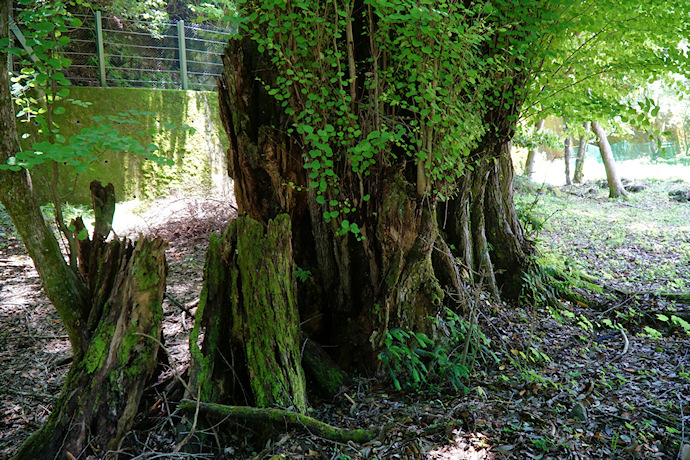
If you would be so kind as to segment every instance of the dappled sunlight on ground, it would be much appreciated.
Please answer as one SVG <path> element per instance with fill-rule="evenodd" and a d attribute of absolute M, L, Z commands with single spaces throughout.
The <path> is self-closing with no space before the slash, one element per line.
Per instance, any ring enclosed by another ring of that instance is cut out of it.
<path fill-rule="evenodd" d="M 552 259 L 559 259 L 588 274 L 611 283 L 614 287 L 642 292 L 672 291 L 677 292 L 687 291 L 690 278 L 690 205 L 670 200 L 669 191 L 690 188 L 688 183 L 647 180 L 637 183 L 645 187 L 643 191 L 631 194 L 630 200 L 609 200 L 605 190 L 596 184 L 589 184 L 579 187 L 565 187 L 557 192 L 542 193 L 538 198 L 539 204 L 534 209 L 536 221 L 544 221 L 543 229 L 538 235 L 540 250 Z M 580 192 L 589 188 L 596 193 Z M 521 197 L 528 204 L 531 198 Z"/>
<path fill-rule="evenodd" d="M 492 449 L 492 447 L 487 436 L 483 433 L 479 432 L 473 433 L 466 433 L 454 431 L 455 436 L 453 443 L 436 449 L 429 452 L 429 458 L 436 460 L 493 460 L 497 458 Z M 509 453 L 513 446 L 503 446 L 503 452 Z"/>
<path fill-rule="evenodd" d="M 68 367 L 63 361 L 71 355 L 71 347 L 61 323 L 53 307 L 45 298 L 36 272 L 21 243 L 11 235 L 0 250 L 0 412 L 4 415 L 0 421 L 0 458 L 4 458 L 17 448 L 21 441 L 43 423 L 50 412 L 50 407 L 60 391 Z"/>
<path fill-rule="evenodd" d="M 20 305 L 34 305 L 37 296 L 41 294 L 34 285 L 24 283 L 25 277 L 33 271 L 33 264 L 30 258 L 26 255 L 5 255 L 0 252 L 0 274 L 3 282 L 0 286 L 0 310 L 7 308 L 12 309 Z M 33 275 L 37 279 L 37 275 Z"/>

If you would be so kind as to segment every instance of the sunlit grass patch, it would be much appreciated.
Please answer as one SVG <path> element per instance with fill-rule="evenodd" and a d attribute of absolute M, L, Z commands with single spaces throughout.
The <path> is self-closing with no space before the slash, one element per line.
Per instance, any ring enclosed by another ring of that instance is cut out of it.
<path fill-rule="evenodd" d="M 540 192 L 523 194 L 518 200 L 518 205 L 523 206 L 536 200 L 536 204 L 530 208 L 533 219 L 545 221 L 539 237 L 538 247 L 545 256 L 572 260 L 574 265 L 590 275 L 622 288 L 634 291 L 659 291 L 682 292 L 688 290 L 690 282 L 690 204 L 669 200 L 669 191 L 683 187 L 688 188 L 690 184 L 679 181 L 644 180 L 638 182 L 647 187 L 642 192 L 631 194 L 630 200 L 609 200 L 605 190 L 592 183 L 583 186 L 570 188 L 559 194 L 551 193 L 544 189 Z"/>

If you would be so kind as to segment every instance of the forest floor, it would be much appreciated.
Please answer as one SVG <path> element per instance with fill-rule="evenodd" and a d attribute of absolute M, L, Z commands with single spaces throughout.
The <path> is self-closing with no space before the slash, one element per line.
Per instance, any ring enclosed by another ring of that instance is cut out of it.
<path fill-rule="evenodd" d="M 451 391 L 440 381 L 423 390 L 396 390 L 385 378 L 361 378 L 330 401 L 312 399 L 310 416 L 343 428 L 385 427 L 377 438 L 365 444 L 339 443 L 325 440 L 300 429 L 280 431 L 260 441 L 246 427 L 231 425 L 232 443 L 217 444 L 217 434 L 229 425 L 215 425 L 204 431 L 203 419 L 189 445 L 201 446 L 195 454 L 172 452 L 181 437 L 174 433 L 181 416 L 163 385 L 151 385 L 138 424 L 122 446 L 123 458 L 298 458 L 321 459 L 388 458 L 413 459 L 575 459 L 680 458 L 679 449 L 690 440 L 690 335 L 690 302 L 672 301 L 662 293 L 690 291 L 690 202 L 673 201 L 668 192 L 690 189 L 689 183 L 642 181 L 646 189 L 625 200 L 608 201 L 605 190 L 594 184 L 577 187 L 541 187 L 520 182 L 518 200 L 524 221 L 530 223 L 545 261 L 572 275 L 580 271 L 608 286 L 598 291 L 582 282 L 580 290 L 586 297 L 557 308 L 524 302 L 517 306 L 487 304 L 480 315 L 487 360 L 477 361 L 463 391 Z M 9 457 L 26 437 L 45 421 L 68 369 L 69 345 L 55 312 L 45 298 L 36 273 L 7 216 L 0 210 L 0 459 Z M 210 231 L 222 229 L 234 210 L 220 201 L 197 197 L 173 197 L 152 203 L 130 203 L 120 207 L 115 224 L 119 234 L 133 230 L 168 239 L 168 297 L 165 302 L 165 342 L 172 366 L 181 374 L 188 362 L 187 339 L 201 285 L 205 246 Z"/>

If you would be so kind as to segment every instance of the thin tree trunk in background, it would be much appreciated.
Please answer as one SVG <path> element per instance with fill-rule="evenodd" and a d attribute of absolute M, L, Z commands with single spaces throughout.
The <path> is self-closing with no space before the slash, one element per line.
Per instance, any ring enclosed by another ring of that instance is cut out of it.
<path fill-rule="evenodd" d="M 574 183 L 582 183 L 583 179 L 583 170 L 587 147 L 587 141 L 586 137 L 591 127 L 591 122 L 588 121 L 583 123 L 584 133 L 580 137 L 578 147 L 577 156 L 574 173 L 573 180 Z"/>
<path fill-rule="evenodd" d="M 537 147 L 529 150 L 528 153 L 525 165 L 524 175 L 530 179 L 534 173 L 534 168 L 536 159 Z M 536 124 L 534 130 L 535 135 L 540 132 L 543 128 L 546 119 L 540 119 Z"/>
<path fill-rule="evenodd" d="M 572 137 L 565 138 L 564 147 L 564 157 L 565 167 L 566 185 L 572 185 L 570 171 L 571 148 L 572 142 Z"/>
<path fill-rule="evenodd" d="M 55 237 L 45 220 L 35 196 L 26 170 L 13 171 L 0 169 L 0 200 L 10 216 L 40 276 L 44 290 L 56 309 L 65 327 L 76 359 L 83 354 L 84 337 L 80 336 L 80 325 L 88 311 L 88 291 L 76 274 L 66 263 Z M 10 93 L 10 75 L 8 65 L 8 54 L 3 54 L 0 60 L 0 164 L 6 164 L 9 157 L 20 151 L 14 111 Z M 10 37 L 7 20 L 9 16 L 9 4 L 7 0 L 0 0 L 0 39 Z"/>
<path fill-rule="evenodd" d="M 623 185 L 617 172 L 612 150 L 605 131 L 597 122 L 593 121 L 591 125 L 593 131 L 597 137 L 603 162 L 605 167 L 610 194 L 609 195 L 610 198 L 616 198 L 622 196 L 629 196 Z"/>

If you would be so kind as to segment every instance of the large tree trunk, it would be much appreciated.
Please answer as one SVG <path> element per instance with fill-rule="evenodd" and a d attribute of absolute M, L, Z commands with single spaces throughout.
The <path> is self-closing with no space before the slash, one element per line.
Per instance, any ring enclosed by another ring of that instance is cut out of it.
<path fill-rule="evenodd" d="M 531 179 L 534 173 L 534 169 L 536 158 L 537 150 L 536 146 L 529 149 L 525 164 L 524 175 Z M 533 131 L 535 135 L 539 133 L 543 128 L 546 119 L 539 119 L 536 124 Z"/>
<path fill-rule="evenodd" d="M 598 123 L 593 121 L 591 125 L 593 131 L 597 137 L 603 162 L 606 172 L 609 189 L 609 198 L 617 198 L 621 196 L 629 196 L 623 185 L 617 172 L 615 162 L 609 142 L 605 131 Z"/>
<path fill-rule="evenodd" d="M 431 255 L 438 232 L 435 207 L 415 198 L 413 185 L 385 169 L 370 175 L 371 182 L 363 186 L 372 192 L 370 201 L 355 201 L 359 206 L 357 217 L 363 238 L 358 239 L 354 233 L 341 234 L 332 222 L 326 223 L 322 217 L 326 207 L 316 202 L 314 192 L 307 188 L 298 140 L 272 127 L 286 122 L 283 110 L 267 93 L 259 81 L 271 81 L 270 64 L 249 39 L 230 43 L 225 56 L 225 69 L 219 90 L 222 120 L 230 141 L 228 161 L 235 186 L 239 211 L 266 225 L 280 213 L 288 213 L 292 225 L 291 243 L 295 265 L 311 273 L 310 280 L 301 286 L 300 316 L 305 325 L 303 331 L 316 341 L 329 347 L 338 364 L 346 368 L 357 366 L 371 369 L 376 365 L 375 352 L 390 328 L 397 327 L 429 332 L 431 325 L 428 317 L 442 307 L 443 292 L 434 272 Z M 236 383 L 201 393 L 211 400 L 258 404 L 248 389 L 256 375 L 250 372 L 246 359 L 235 354 Z M 227 301 L 224 295 L 212 295 L 211 279 L 217 276 L 222 286 L 233 271 L 227 267 L 209 269 L 214 257 L 208 256 L 206 289 L 210 295 L 204 299 L 204 316 L 210 321 L 224 316 L 219 309 Z M 194 361 L 211 360 L 214 345 L 206 340 Z M 228 333 L 236 326 L 226 325 L 219 328 L 216 343 L 226 343 L 231 339 Z M 264 323 L 248 317 L 243 330 L 262 330 Z M 290 314 L 281 326 L 299 330 L 299 317 Z M 210 329 L 202 323 L 207 338 Z M 199 376 L 206 376 L 205 372 L 194 371 Z M 277 255 L 266 253 L 267 260 Z M 348 181 L 360 180 L 353 176 Z M 242 250 L 251 250 L 248 244 Z"/>
<path fill-rule="evenodd" d="M 584 129 L 584 133 L 580 136 L 577 153 L 577 157 L 573 177 L 573 182 L 577 184 L 582 183 L 583 177 L 583 172 L 585 157 L 586 156 L 587 142 L 586 136 L 590 129 L 591 122 L 584 122 L 583 125 Z"/>
<path fill-rule="evenodd" d="M 306 97 L 295 82 L 290 87 L 292 100 L 280 94 L 280 101 L 269 93 L 282 71 L 249 37 L 229 43 L 224 58 L 224 70 L 218 86 L 221 118 L 229 140 L 228 158 L 229 172 L 234 180 L 239 212 L 266 226 L 284 212 L 291 222 L 291 248 L 295 266 L 311 273 L 305 283 L 298 284 L 299 318 L 290 315 L 283 327 L 301 329 L 306 337 L 323 345 L 342 368 L 375 369 L 377 353 L 392 327 L 433 334 L 434 322 L 429 320 L 445 306 L 459 307 L 445 298 L 444 286 L 458 292 L 461 283 L 474 280 L 498 296 L 514 299 L 519 296 L 525 271 L 531 266 L 532 243 L 526 240 L 513 203 L 513 167 L 507 151 L 521 100 L 515 98 L 486 108 L 486 125 L 492 127 L 466 158 L 465 176 L 448 187 L 457 191 L 453 199 L 439 210 L 437 196 L 430 193 L 427 165 L 404 148 L 390 141 L 369 166 L 365 175 L 355 170 L 342 144 L 324 145 L 318 148 L 342 148 L 328 157 L 337 176 L 337 187 L 320 189 L 310 182 L 311 153 L 304 135 L 294 128 L 293 114 L 302 112 Z M 226 286 L 237 285 L 237 262 L 250 247 L 229 244 L 227 234 L 218 248 L 212 247 L 207 258 L 203 319 L 196 328 L 205 334 L 201 348 L 191 339 L 194 352 L 192 368 L 195 396 L 205 401 L 241 404 L 271 404 L 277 401 L 258 402 L 252 380 L 259 378 L 246 359 L 247 332 L 265 327 L 256 317 L 241 318 L 243 335 L 235 335 L 237 316 L 226 311 L 234 296 Z M 351 83 L 343 89 L 352 100 L 343 123 L 352 118 L 361 120 L 373 134 L 378 118 L 385 115 L 411 123 L 418 115 L 391 105 L 369 113 L 380 101 L 360 78 L 376 70 L 365 27 L 353 16 L 345 21 Z M 323 218 L 334 210 L 333 202 L 348 207 L 347 217 Z M 515 75 L 499 93 L 513 93 L 513 86 L 521 84 L 522 75 Z M 219 261 L 215 254 L 228 254 L 236 246 L 236 255 Z M 499 52 L 504 48 L 490 43 L 486 52 Z M 280 255 L 281 251 L 265 255 L 267 262 Z M 366 4 L 357 2 L 354 10 L 366 11 Z M 375 19 L 370 15 L 369 29 L 375 30 Z M 271 285 L 275 280 L 265 274 L 264 282 Z M 434 140 L 427 127 L 425 141 Z M 463 266 L 456 266 L 455 257 L 459 256 Z M 231 356 L 230 365 L 219 361 Z M 439 225 L 448 225 L 441 236 Z"/>

